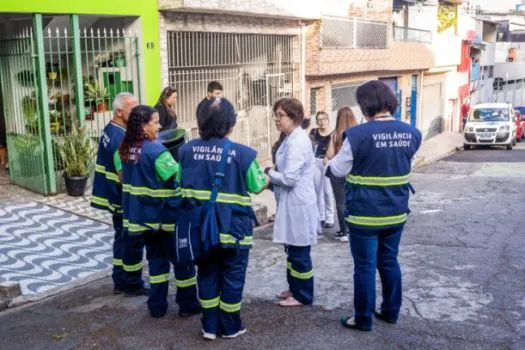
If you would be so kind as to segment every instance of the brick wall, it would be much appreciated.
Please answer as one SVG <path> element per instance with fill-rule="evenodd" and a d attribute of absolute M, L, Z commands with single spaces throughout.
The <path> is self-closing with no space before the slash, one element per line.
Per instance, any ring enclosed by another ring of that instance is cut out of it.
<path fill-rule="evenodd" d="M 158 6 L 159 10 L 185 10 L 214 13 L 218 12 L 248 15 L 296 18 L 307 18 L 314 19 L 320 17 L 321 2 L 317 3 L 312 3 L 305 6 L 303 0 L 210 0 L 158 0 Z"/>
<path fill-rule="evenodd" d="M 391 30 L 388 31 L 388 49 L 343 49 L 321 48 L 319 46 L 320 27 L 321 27 L 320 21 L 308 26 L 306 41 L 306 75 L 312 76 L 321 75 L 346 74 L 367 72 L 386 71 L 422 70 L 431 68 L 434 64 L 434 57 L 433 52 L 430 46 L 422 43 L 395 41 L 391 39 Z"/>

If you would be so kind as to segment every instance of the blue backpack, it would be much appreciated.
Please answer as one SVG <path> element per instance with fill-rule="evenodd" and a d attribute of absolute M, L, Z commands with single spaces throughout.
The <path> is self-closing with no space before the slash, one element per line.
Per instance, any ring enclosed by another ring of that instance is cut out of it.
<path fill-rule="evenodd" d="M 227 140 L 222 151 L 221 156 L 215 176 L 210 198 L 208 202 L 202 204 L 195 200 L 189 199 L 183 201 L 181 213 L 177 221 L 175 233 L 175 249 L 177 262 L 183 263 L 196 262 L 199 258 L 207 256 L 216 248 L 220 245 L 219 235 L 220 236 L 217 212 L 216 207 L 217 205 L 216 200 L 223 181 L 228 157 L 231 146 L 231 141 Z"/>

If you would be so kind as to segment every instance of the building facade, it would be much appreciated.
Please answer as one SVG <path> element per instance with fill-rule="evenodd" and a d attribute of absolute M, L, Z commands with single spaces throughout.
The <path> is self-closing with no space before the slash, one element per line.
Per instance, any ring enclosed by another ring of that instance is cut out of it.
<path fill-rule="evenodd" d="M 122 91 L 134 92 L 142 102 L 154 103 L 160 91 L 160 63 L 158 35 L 158 14 L 155 1 L 129 0 L 106 1 L 102 0 L 40 1 L 20 0 L 0 3 L 0 82 L 2 113 L 4 119 L 12 182 L 45 195 L 59 192 L 63 186 L 63 166 L 60 154 L 60 146 L 66 136 L 79 127 L 84 127 L 91 137 L 98 138 L 104 125 L 111 119 L 110 107 L 115 95 Z"/>
<path fill-rule="evenodd" d="M 393 2 L 389 0 L 372 0 L 370 1 L 339 1 L 331 6 L 323 6 L 321 19 L 309 25 L 307 29 L 306 62 L 305 76 L 306 82 L 307 110 L 312 115 L 319 111 L 326 111 L 331 116 L 331 123 L 334 127 L 337 110 L 344 106 L 351 106 L 358 119 L 362 119 L 361 111 L 356 107 L 355 92 L 358 86 L 370 79 L 381 79 L 390 86 L 401 104 L 395 117 L 419 127 L 422 112 L 421 93 L 423 72 L 432 67 L 434 61 L 430 45 L 432 39 L 429 32 L 411 28 L 400 23 L 393 23 Z"/>

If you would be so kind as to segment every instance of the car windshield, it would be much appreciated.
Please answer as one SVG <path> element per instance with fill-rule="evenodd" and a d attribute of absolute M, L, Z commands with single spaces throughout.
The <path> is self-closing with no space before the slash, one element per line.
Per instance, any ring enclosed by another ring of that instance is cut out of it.
<path fill-rule="evenodd" d="M 509 121 L 509 114 L 507 108 L 480 108 L 478 109 L 474 109 L 471 113 L 469 119 L 470 122 L 490 122 Z"/>

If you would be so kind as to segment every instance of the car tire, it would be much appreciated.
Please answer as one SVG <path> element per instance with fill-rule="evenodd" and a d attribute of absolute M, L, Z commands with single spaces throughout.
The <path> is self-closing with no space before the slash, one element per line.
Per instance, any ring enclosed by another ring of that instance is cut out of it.
<path fill-rule="evenodd" d="M 471 149 L 471 145 L 465 144 L 464 143 L 463 149 L 467 151 Z"/>
<path fill-rule="evenodd" d="M 506 147 L 507 150 L 512 150 L 513 148 L 513 144 L 511 143 L 509 143 Z"/>

